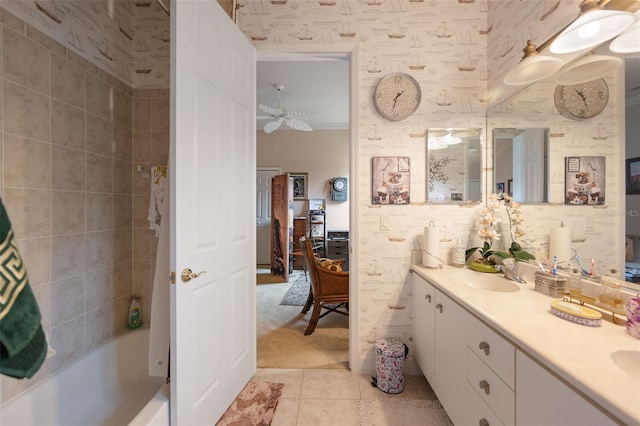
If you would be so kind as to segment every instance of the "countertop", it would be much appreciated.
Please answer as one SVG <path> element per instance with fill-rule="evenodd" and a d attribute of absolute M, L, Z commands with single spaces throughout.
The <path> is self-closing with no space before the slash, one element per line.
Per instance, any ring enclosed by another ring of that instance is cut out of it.
<path fill-rule="evenodd" d="M 603 315 L 602 326 L 590 327 L 576 324 L 553 315 L 550 310 L 552 298 L 535 291 L 533 282 L 519 284 L 520 288 L 517 292 L 496 292 L 473 288 L 466 284 L 487 280 L 507 280 L 502 275 L 477 272 L 470 269 L 445 266 L 441 269 L 430 269 L 415 265 L 411 269 L 457 302 L 472 314 L 483 321 L 541 363 L 561 377 L 624 424 L 640 424 L 640 340 L 633 338 L 626 332 L 624 315 L 617 326 L 607 315 Z M 625 369 L 620 365 L 624 363 L 631 367 Z"/>

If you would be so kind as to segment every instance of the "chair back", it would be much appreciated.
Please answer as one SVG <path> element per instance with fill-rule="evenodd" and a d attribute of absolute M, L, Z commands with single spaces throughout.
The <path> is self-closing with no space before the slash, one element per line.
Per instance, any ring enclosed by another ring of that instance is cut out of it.
<path fill-rule="evenodd" d="M 302 249 L 304 266 L 308 272 L 311 286 L 315 294 L 316 287 L 317 277 L 317 266 L 315 260 L 315 254 L 314 254 L 310 239 L 305 236 L 301 236 L 299 240 L 300 246 Z"/>

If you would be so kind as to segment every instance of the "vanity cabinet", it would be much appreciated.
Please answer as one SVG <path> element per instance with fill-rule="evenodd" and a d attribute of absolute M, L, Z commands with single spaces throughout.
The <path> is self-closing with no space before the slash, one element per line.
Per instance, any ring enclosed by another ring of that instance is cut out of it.
<path fill-rule="evenodd" d="M 425 375 L 454 424 L 464 424 L 464 415 L 466 407 L 465 399 L 460 397 L 464 394 L 466 387 L 465 369 L 466 357 L 465 345 L 466 339 L 465 328 L 468 322 L 468 315 L 465 310 L 447 296 L 435 288 L 425 280 L 415 274 L 413 278 L 414 300 L 414 357 Z"/>
<path fill-rule="evenodd" d="M 586 425 L 601 426 L 618 424 L 598 409 L 594 405 L 572 389 L 520 350 L 516 350 L 516 375 L 517 379 L 516 400 L 516 424 L 521 425 L 529 425 L 533 426 L 544 425 Z"/>

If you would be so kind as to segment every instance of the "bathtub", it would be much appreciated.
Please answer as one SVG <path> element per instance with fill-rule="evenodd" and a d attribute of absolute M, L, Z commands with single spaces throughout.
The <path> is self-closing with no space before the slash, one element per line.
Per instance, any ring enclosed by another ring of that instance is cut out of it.
<path fill-rule="evenodd" d="M 149 330 L 144 328 L 127 332 L 109 341 L 6 404 L 0 408 L 0 422 L 3 426 L 48 425 L 81 426 L 143 424 L 168 424 L 169 412 L 168 386 L 162 377 L 149 376 L 147 367 Z"/>

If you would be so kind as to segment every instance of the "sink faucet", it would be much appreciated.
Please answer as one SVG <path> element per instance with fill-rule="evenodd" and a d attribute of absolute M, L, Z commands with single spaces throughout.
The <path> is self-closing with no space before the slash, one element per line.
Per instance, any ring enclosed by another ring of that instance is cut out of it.
<path fill-rule="evenodd" d="M 507 279 L 523 284 L 527 284 L 526 280 L 525 280 L 518 274 L 517 267 L 517 262 L 513 259 L 503 259 L 503 265 L 496 265 L 496 268 L 502 271 Z"/>

